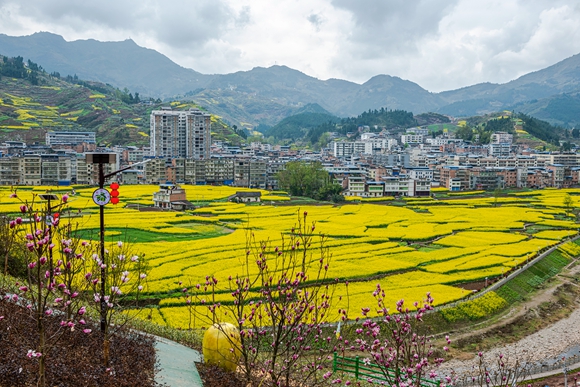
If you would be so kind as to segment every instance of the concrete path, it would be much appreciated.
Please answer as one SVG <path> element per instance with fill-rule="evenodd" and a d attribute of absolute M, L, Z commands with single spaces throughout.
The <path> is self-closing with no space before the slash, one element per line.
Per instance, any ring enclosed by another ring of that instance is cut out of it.
<path fill-rule="evenodd" d="M 164 386 L 173 387 L 202 387 L 203 384 L 194 362 L 201 362 L 201 356 L 199 352 L 177 343 L 160 337 L 156 337 L 155 347 L 160 370 L 155 377 L 156 382 Z"/>

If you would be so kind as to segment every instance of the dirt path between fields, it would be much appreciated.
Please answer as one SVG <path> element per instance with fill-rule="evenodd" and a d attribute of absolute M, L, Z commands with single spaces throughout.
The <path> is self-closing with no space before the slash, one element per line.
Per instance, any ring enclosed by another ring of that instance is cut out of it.
<path fill-rule="evenodd" d="M 488 350 L 483 351 L 486 358 L 497 358 L 498 354 L 524 359 L 529 362 L 540 363 L 550 359 L 556 359 L 568 351 L 568 355 L 580 359 L 580 353 L 576 354 L 577 350 L 571 351 L 571 347 L 577 348 L 580 344 L 580 306 L 577 300 L 573 305 L 573 310 L 570 315 L 521 339 L 517 342 L 500 345 Z M 556 277 L 557 281 L 552 281 L 550 286 L 537 292 L 527 301 L 522 303 L 495 322 L 480 329 L 469 327 L 469 333 L 450 333 L 451 339 L 457 341 L 480 336 L 490 336 L 505 327 L 523 321 L 522 317 L 531 312 L 539 317 L 538 310 L 542 304 L 558 301 L 555 293 L 559 287 L 566 283 L 576 287 L 580 286 L 568 277 L 580 274 L 580 265 L 567 269 L 575 263 L 575 260 Z M 478 360 L 475 353 L 455 352 L 456 358 L 444 363 L 443 370 L 466 370 L 471 369 L 477 365 Z"/>

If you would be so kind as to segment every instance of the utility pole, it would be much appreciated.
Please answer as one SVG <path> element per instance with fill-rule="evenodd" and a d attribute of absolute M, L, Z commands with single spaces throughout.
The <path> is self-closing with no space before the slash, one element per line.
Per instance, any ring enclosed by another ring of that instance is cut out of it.
<path fill-rule="evenodd" d="M 105 227 L 104 208 L 109 202 L 111 198 L 109 191 L 104 188 L 106 179 L 131 168 L 138 164 L 146 163 L 148 160 L 125 167 L 105 175 L 104 170 L 104 164 L 112 164 L 116 162 L 116 154 L 112 153 L 86 153 L 86 160 L 87 164 L 98 164 L 98 180 L 99 188 L 93 192 L 93 200 L 99 207 L 99 218 L 100 224 L 99 243 L 100 241 L 99 251 L 101 263 L 100 303 L 100 326 L 101 332 L 105 333 L 107 326 L 107 303 L 105 299 L 106 291 L 106 283 L 108 266 L 105 255 Z"/>

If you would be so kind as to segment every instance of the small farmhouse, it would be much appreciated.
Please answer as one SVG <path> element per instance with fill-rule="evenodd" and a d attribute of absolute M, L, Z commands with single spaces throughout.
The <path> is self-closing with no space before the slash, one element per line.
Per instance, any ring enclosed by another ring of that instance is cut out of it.
<path fill-rule="evenodd" d="M 234 202 L 240 203 L 259 202 L 261 201 L 261 192 L 257 191 L 258 192 L 248 191 L 239 191 L 235 193 L 235 194 L 228 197 L 228 200 Z"/>
<path fill-rule="evenodd" d="M 172 184 L 161 184 L 158 192 L 154 192 L 153 197 L 154 206 L 159 208 L 171 210 L 181 211 L 194 208 L 194 205 L 190 202 L 186 200 L 186 191 L 179 186 Z"/>

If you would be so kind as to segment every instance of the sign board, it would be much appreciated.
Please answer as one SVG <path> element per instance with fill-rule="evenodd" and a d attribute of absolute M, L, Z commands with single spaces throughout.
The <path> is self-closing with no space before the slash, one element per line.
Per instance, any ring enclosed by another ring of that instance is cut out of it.
<path fill-rule="evenodd" d="M 93 192 L 93 199 L 94 203 L 100 206 L 103 206 L 109 203 L 111 197 L 109 191 L 103 188 L 99 188 Z"/>

